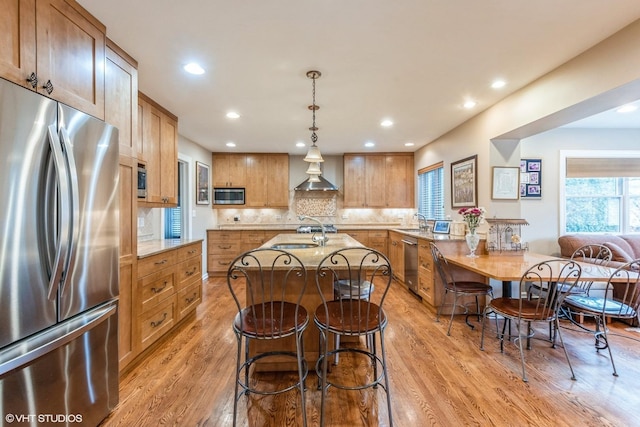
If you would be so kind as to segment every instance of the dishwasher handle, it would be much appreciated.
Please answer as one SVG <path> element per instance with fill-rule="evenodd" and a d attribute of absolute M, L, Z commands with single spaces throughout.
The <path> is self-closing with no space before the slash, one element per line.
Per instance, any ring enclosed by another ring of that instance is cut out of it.
<path fill-rule="evenodd" d="M 409 245 L 413 246 L 417 246 L 417 242 L 414 242 L 402 239 L 401 241 L 406 244 Z"/>

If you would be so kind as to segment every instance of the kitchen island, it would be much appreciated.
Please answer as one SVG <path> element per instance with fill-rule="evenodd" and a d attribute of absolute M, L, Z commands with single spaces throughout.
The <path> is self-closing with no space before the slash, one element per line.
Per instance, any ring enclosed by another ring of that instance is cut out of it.
<path fill-rule="evenodd" d="M 305 292 L 301 304 L 307 310 L 310 320 L 309 325 L 304 332 L 304 342 L 305 358 L 310 365 L 314 367 L 319 355 L 319 333 L 313 322 L 313 317 L 316 309 L 322 302 L 316 286 L 316 270 L 321 260 L 327 255 L 339 249 L 351 247 L 363 247 L 363 245 L 347 234 L 338 233 L 329 235 L 329 239 L 325 246 L 317 246 L 305 248 L 290 248 L 284 249 L 299 258 L 307 270 L 307 276 Z M 277 245 L 286 245 L 291 246 L 303 243 L 312 244 L 312 234 L 292 234 L 279 234 L 263 244 L 260 248 L 271 248 Z M 292 351 L 295 347 L 294 336 L 274 341 L 264 341 L 256 340 L 251 347 L 251 354 L 264 351 L 275 350 L 274 345 L 279 350 Z M 272 358 L 259 365 L 259 370 L 272 371 L 293 370 L 297 369 L 296 365 L 288 359 L 279 360 Z M 333 299 L 333 284 L 330 277 L 324 277 L 321 284 L 322 292 L 327 299 Z"/>

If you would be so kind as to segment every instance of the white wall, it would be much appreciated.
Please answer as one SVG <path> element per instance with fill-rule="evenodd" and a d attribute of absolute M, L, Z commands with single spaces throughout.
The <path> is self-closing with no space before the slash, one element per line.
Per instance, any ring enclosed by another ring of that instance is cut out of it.
<path fill-rule="evenodd" d="M 445 207 L 454 219 L 459 219 L 459 214 L 450 206 L 450 163 L 477 154 L 478 158 L 478 205 L 486 208 L 489 216 L 503 218 L 526 218 L 531 225 L 522 230 L 524 239 L 535 239 L 532 250 L 551 252 L 552 243 L 557 237 L 558 200 L 548 185 L 554 185 L 552 172 L 543 176 L 543 200 L 538 201 L 538 209 L 530 213 L 533 202 L 529 200 L 509 201 L 491 201 L 491 166 L 519 166 L 520 157 L 538 157 L 535 145 L 525 149 L 520 140 L 555 128 L 562 125 L 640 98 L 640 24 L 639 20 L 568 62 L 502 100 L 498 103 L 417 151 L 415 155 L 416 170 L 444 160 L 445 170 Z M 543 164 L 544 171 L 548 171 L 554 161 L 551 159 Z M 582 148 L 580 141 L 574 139 L 572 144 L 577 144 Z"/>

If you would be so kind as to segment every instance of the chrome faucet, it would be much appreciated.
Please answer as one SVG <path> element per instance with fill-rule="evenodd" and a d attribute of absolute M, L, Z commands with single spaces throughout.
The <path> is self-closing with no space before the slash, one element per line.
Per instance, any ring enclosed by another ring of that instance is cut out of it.
<path fill-rule="evenodd" d="M 418 218 L 418 228 L 421 230 L 428 231 L 428 224 L 427 219 L 424 215 L 419 213 L 415 213 L 414 216 Z"/>
<path fill-rule="evenodd" d="M 319 220 L 315 218 L 303 215 L 297 216 L 300 221 L 306 220 L 304 219 L 316 222 L 320 225 L 321 229 L 322 235 L 321 237 L 314 234 L 312 237 L 312 241 L 317 243 L 321 246 L 326 246 L 326 241 L 327 243 L 328 239 L 326 236 L 325 227 L 323 223 Z"/>

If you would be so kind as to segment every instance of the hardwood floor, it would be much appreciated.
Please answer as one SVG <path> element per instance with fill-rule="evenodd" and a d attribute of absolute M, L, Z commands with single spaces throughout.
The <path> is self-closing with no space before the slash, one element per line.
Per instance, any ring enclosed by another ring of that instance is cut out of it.
<path fill-rule="evenodd" d="M 394 426 L 457 425 L 532 426 L 640 426 L 640 331 L 622 323 L 612 323 L 610 338 L 619 375 L 614 378 L 607 350 L 595 352 L 592 334 L 580 331 L 568 322 L 563 322 L 563 334 L 578 380 L 573 382 L 561 348 L 553 349 L 544 339 L 549 331 L 538 329 L 530 351 L 525 353 L 529 383 L 522 382 L 519 352 L 513 343 L 505 343 L 505 352 L 501 355 L 493 323 L 485 338 L 485 351 L 479 350 L 480 328 L 471 330 L 460 316 L 456 318 L 450 336 L 446 336 L 447 318 L 435 323 L 435 315 L 399 284 L 393 283 L 386 307 L 389 319 L 386 337 Z M 203 301 L 194 317 L 180 327 L 148 357 L 121 379 L 119 405 L 103 423 L 103 427 L 172 425 L 181 426 L 232 426 L 234 376 L 236 343 L 230 326 L 235 312 L 224 279 L 210 279 L 204 284 Z M 383 389 L 351 392 L 331 388 L 328 393 L 327 410 L 327 426 L 388 426 L 388 420 Z M 292 391 L 276 397 L 253 396 L 240 400 L 239 424 L 253 427 L 302 425 L 298 392 Z M 320 392 L 316 390 L 316 376 L 310 374 L 306 396 L 308 426 L 319 426 Z M 340 367 L 345 374 L 356 372 L 351 358 L 340 356 Z M 268 381 L 282 381 L 286 375 L 271 375 Z"/>

